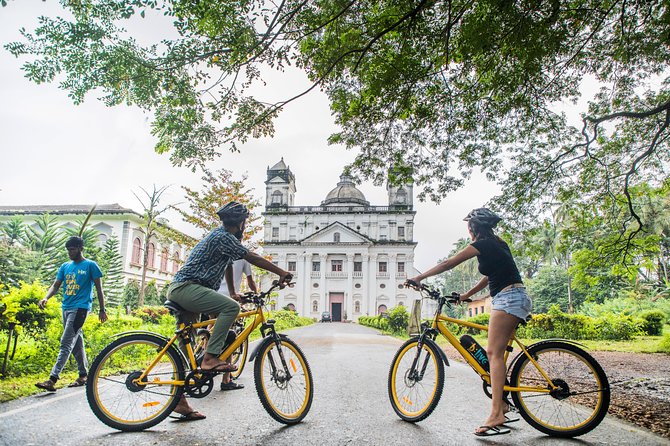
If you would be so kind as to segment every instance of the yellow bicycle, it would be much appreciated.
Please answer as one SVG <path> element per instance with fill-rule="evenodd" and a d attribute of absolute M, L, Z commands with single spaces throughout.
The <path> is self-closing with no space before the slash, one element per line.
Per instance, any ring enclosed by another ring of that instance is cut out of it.
<path fill-rule="evenodd" d="M 598 426 L 608 412 L 610 398 L 610 390 L 606 374 L 596 360 L 573 341 L 560 339 L 549 339 L 526 346 L 513 334 L 504 357 L 506 364 L 515 343 L 521 350 L 508 366 L 509 375 L 504 390 L 504 399 L 511 395 L 513 404 L 524 419 L 534 428 L 551 436 L 564 437 L 573 437 L 585 434 Z M 418 422 L 428 417 L 436 407 L 440 399 L 444 383 L 444 365 L 450 365 L 447 356 L 434 340 L 441 333 L 482 379 L 484 391 L 490 398 L 490 377 L 485 352 L 472 338 L 458 340 L 445 323 L 451 323 L 487 332 L 488 327 L 442 315 L 444 307 L 458 302 L 459 295 L 442 296 L 440 292 L 425 285 L 413 285 L 425 297 L 437 301 L 437 309 L 432 323 L 424 322 L 421 326 L 420 334 L 411 338 L 402 345 L 396 354 L 389 370 L 388 389 L 391 405 L 400 418 L 409 422 Z"/>
<path fill-rule="evenodd" d="M 214 323 L 215 319 L 193 323 L 185 320 L 186 312 L 176 304 L 168 301 L 166 305 L 177 319 L 177 329 L 171 339 L 152 332 L 139 331 L 122 333 L 97 356 L 90 369 L 86 389 L 89 405 L 97 417 L 108 426 L 124 431 L 140 431 L 158 424 L 171 413 L 184 393 L 192 398 L 204 398 L 213 390 L 215 377 L 219 372 L 201 371 L 194 350 L 197 330 Z M 263 406 L 273 419 L 288 425 L 298 423 L 308 414 L 313 398 L 313 380 L 308 362 L 300 348 L 284 334 L 276 332 L 273 319 L 266 320 L 263 311 L 266 300 L 279 283 L 275 282 L 267 292 L 249 296 L 253 309 L 239 313 L 238 320 L 253 319 L 224 349 L 219 358 L 229 358 L 245 343 L 253 330 L 260 326 L 262 338 L 250 356 L 249 362 L 254 361 L 254 377 L 256 390 Z"/>

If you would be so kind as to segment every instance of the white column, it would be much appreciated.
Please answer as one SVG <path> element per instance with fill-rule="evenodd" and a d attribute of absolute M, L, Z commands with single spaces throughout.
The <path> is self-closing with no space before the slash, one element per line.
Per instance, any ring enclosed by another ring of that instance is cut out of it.
<path fill-rule="evenodd" d="M 396 282 L 397 278 L 397 254 L 392 252 L 389 256 L 389 263 L 388 268 L 390 272 L 390 287 L 392 287 L 393 291 L 389 292 L 389 296 L 392 301 L 392 306 L 396 306 L 397 286 Z"/>
<path fill-rule="evenodd" d="M 300 279 L 300 283 L 302 284 L 303 316 L 310 316 L 312 310 L 311 303 L 311 266 L 310 262 L 311 258 L 311 253 L 306 252 L 302 254 L 303 275 Z"/>
<path fill-rule="evenodd" d="M 286 304 L 285 300 L 285 296 L 287 293 L 287 289 L 291 289 L 286 287 L 282 290 L 278 290 L 278 296 L 276 308 L 278 310 L 282 309 Z M 278 258 L 278 266 L 286 271 L 288 269 L 286 257 L 287 257 L 286 253 L 279 253 Z"/>
<path fill-rule="evenodd" d="M 369 315 L 372 316 L 376 315 L 377 303 L 377 254 L 370 254 L 368 265 L 368 271 L 367 276 L 369 281 L 368 284 L 368 299 L 367 306 Z"/>
<path fill-rule="evenodd" d="M 320 287 L 321 302 L 320 304 L 321 312 L 326 311 L 330 311 L 330 308 L 328 304 L 328 298 L 326 286 L 327 254 L 319 254 L 320 264 Z"/>
<path fill-rule="evenodd" d="M 347 254 L 347 263 L 346 267 L 347 275 L 347 284 L 345 294 L 345 305 L 347 316 L 349 320 L 353 319 L 353 266 L 354 254 Z"/>
<path fill-rule="evenodd" d="M 294 281 L 296 282 L 295 291 L 297 296 L 296 303 L 296 310 L 299 315 L 308 316 L 308 314 L 305 314 L 304 297 L 305 293 L 304 284 L 305 283 L 304 278 L 307 274 L 305 270 L 304 258 L 305 254 L 298 254 L 296 261 L 296 266 L 297 280 Z"/>

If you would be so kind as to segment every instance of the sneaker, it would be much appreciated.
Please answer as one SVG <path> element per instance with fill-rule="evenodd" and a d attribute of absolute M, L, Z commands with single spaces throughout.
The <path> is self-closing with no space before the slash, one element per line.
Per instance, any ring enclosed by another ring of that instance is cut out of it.
<path fill-rule="evenodd" d="M 42 382 L 35 383 L 36 387 L 52 392 L 56 392 L 55 383 L 50 379 L 47 380 Z"/>

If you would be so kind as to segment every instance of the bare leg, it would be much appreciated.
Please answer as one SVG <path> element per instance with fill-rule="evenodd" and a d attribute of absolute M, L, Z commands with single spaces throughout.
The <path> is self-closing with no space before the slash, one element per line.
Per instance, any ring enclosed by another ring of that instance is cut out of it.
<path fill-rule="evenodd" d="M 182 395 L 179 401 L 179 402 L 175 408 L 174 411 L 175 412 L 182 415 L 187 415 L 191 414 L 198 413 L 195 409 L 192 408 L 184 395 Z"/>
<path fill-rule="evenodd" d="M 497 426 L 505 423 L 505 412 L 508 408 L 503 401 L 503 389 L 505 384 L 506 370 L 506 365 L 504 362 L 504 353 L 507 345 L 512 334 L 519 322 L 518 318 L 503 311 L 497 310 L 492 310 L 489 325 L 487 353 L 490 366 L 491 387 L 492 399 L 492 406 L 490 414 L 482 426 Z M 485 429 L 478 428 L 476 432 L 483 432 Z"/>

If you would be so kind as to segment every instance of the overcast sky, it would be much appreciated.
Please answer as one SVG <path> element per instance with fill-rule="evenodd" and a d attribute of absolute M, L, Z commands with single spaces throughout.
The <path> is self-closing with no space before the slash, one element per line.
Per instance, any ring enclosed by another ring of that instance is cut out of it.
<path fill-rule="evenodd" d="M 135 108 L 119 106 L 108 108 L 92 97 L 77 107 L 56 84 L 37 85 L 25 79 L 20 67 L 24 61 L 17 60 L 2 47 L 0 51 L 0 179 L 0 205 L 117 203 L 140 211 L 141 207 L 131 191 L 140 192 L 140 187 L 150 190 L 153 185 L 172 185 L 164 199 L 164 203 L 183 202 L 182 184 L 199 190 L 200 174 L 172 166 L 168 156 L 154 153 L 155 140 L 150 134 L 151 116 Z M 264 203 L 266 169 L 283 157 L 296 177 L 296 205 L 318 205 L 336 184 L 344 166 L 355 158 L 355 153 L 327 143 L 327 137 L 336 129 L 324 94 L 315 91 L 288 106 L 276 122 L 276 137 L 250 141 L 241 147 L 241 153 L 223 152 L 220 158 L 208 165 L 212 170 L 224 167 L 234 172 L 237 177 L 244 173 L 248 174 L 248 184 Z M 450 251 L 458 238 L 468 236 L 462 219 L 470 209 L 482 206 L 498 192 L 497 187 L 476 175 L 465 187 L 443 200 L 441 204 L 416 202 L 415 239 L 418 243 L 415 253 L 415 267 L 424 271 Z M 0 8 L 0 40 L 1 44 L 20 39 L 19 27 L 34 28 L 38 15 L 55 15 L 61 9 L 55 0 L 11 0 L 8 7 Z M 302 73 L 292 72 L 276 76 L 281 86 L 273 85 L 274 91 L 286 96 L 294 95 L 308 81 Z M 362 183 L 359 188 L 373 205 L 387 205 L 386 189 Z M 173 226 L 195 236 L 200 232 L 184 224 L 176 213 L 167 216 Z M 169 32 L 159 23 L 148 23 L 146 28 L 159 35 Z"/>

